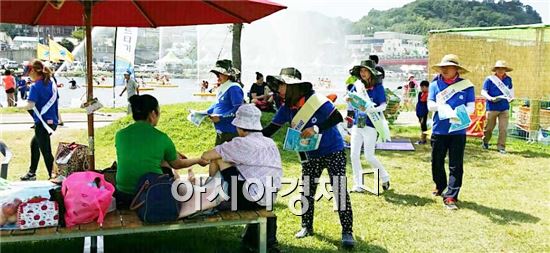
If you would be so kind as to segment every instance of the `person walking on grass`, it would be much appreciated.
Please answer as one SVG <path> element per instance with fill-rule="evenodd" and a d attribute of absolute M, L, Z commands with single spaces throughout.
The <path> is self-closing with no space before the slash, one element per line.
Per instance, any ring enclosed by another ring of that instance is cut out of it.
<path fill-rule="evenodd" d="M 412 108 L 415 101 L 414 101 L 417 95 L 416 90 L 416 89 L 418 85 L 413 74 L 409 74 L 407 78 L 407 81 L 404 86 L 403 100 L 403 104 L 406 111 L 408 111 Z"/>
<path fill-rule="evenodd" d="M 427 143 L 426 137 L 427 139 L 427 121 L 429 112 L 427 104 L 428 98 L 429 82 L 425 80 L 420 83 L 420 91 L 418 94 L 418 101 L 416 105 L 416 114 L 419 120 L 421 131 L 421 139 L 415 144 L 422 145 Z"/>
<path fill-rule="evenodd" d="M 11 70 L 7 69 L 5 72 L 4 77 L 2 77 L 2 85 L 4 86 L 7 98 L 7 106 L 10 107 L 14 107 L 16 106 L 15 93 L 16 85 L 16 81 L 14 77 L 12 75 Z"/>
<path fill-rule="evenodd" d="M 382 181 L 382 187 L 386 192 L 390 187 L 390 175 L 375 155 L 375 149 L 378 133 L 368 113 L 372 113 L 381 114 L 385 110 L 387 105 L 386 100 L 385 90 L 383 86 L 380 74 L 375 68 L 375 63 L 371 60 L 365 60 L 359 65 L 354 67 L 350 70 L 350 74 L 360 80 L 364 87 L 361 95 L 370 99 L 375 105 L 368 108 L 363 108 L 359 110 L 355 110 L 355 115 L 354 124 L 351 130 L 351 140 L 350 144 L 351 148 L 350 155 L 354 178 L 354 186 L 352 191 L 361 193 L 366 191 L 363 181 L 363 171 L 360 158 L 362 147 L 364 150 L 365 158 L 372 167 L 379 170 Z"/>
<path fill-rule="evenodd" d="M 466 130 L 465 128 L 454 131 L 451 130 L 451 120 L 456 121 L 458 112 L 457 107 L 465 106 L 468 114 L 474 113 L 475 105 L 475 96 L 474 85 L 467 79 L 460 78 L 460 75 L 469 71 L 460 65 L 458 56 L 450 54 L 444 56 L 440 62 L 431 68 L 439 73 L 429 86 L 428 105 L 428 110 L 435 113 L 433 117 L 433 126 L 431 139 L 432 151 L 432 176 L 435 184 L 435 188 L 432 193 L 435 196 L 442 196 L 445 207 L 450 210 L 454 210 L 458 209 L 457 204 L 460 190 L 462 185 L 464 153 L 466 142 Z M 449 176 L 448 181 L 445 170 L 445 159 L 449 153 Z"/>
<path fill-rule="evenodd" d="M 21 75 L 19 75 L 19 79 L 17 82 L 17 88 L 18 88 L 21 99 L 22 100 L 26 100 L 27 98 L 27 89 L 28 87 L 26 78 Z"/>
<path fill-rule="evenodd" d="M 506 141 L 509 116 L 510 103 L 514 98 L 514 91 L 511 77 L 507 75 L 507 72 L 511 72 L 513 69 L 507 66 L 505 61 L 501 60 L 498 60 L 492 70 L 495 73 L 485 79 L 481 93 L 482 96 L 486 98 L 487 122 L 485 127 L 482 147 L 485 149 L 489 149 L 489 143 L 498 118 L 498 127 L 499 131 L 497 145 L 497 149 L 501 154 L 505 154 Z"/>
<path fill-rule="evenodd" d="M 129 102 L 131 97 L 135 95 L 139 95 L 139 86 L 137 82 L 132 78 L 131 77 L 131 73 L 129 70 L 124 73 L 124 80 L 125 86 L 119 96 L 121 97 L 124 93 L 125 92 L 127 92 L 128 104 L 127 114 L 131 114 L 132 112 L 131 104 Z"/>
<path fill-rule="evenodd" d="M 28 105 L 24 108 L 31 112 L 34 120 L 34 136 L 31 142 L 31 162 L 28 173 L 20 178 L 23 181 L 36 180 L 36 174 L 41 152 L 44 159 L 49 178 L 51 179 L 54 159 L 51 148 L 50 136 L 55 130 L 59 122 L 58 115 L 58 93 L 56 85 L 51 80 L 52 71 L 39 60 L 35 60 L 28 68 L 30 78 L 34 81 L 34 85 L 31 86 L 28 98 Z"/>
<path fill-rule="evenodd" d="M 271 89 L 277 92 L 284 99 L 284 103 L 273 118 L 271 123 L 262 130 L 264 136 L 271 137 L 288 122 L 293 129 L 301 132 L 301 137 L 307 138 L 317 134 L 322 134 L 319 146 L 316 150 L 300 153 L 300 158 L 302 165 L 302 179 L 304 183 L 302 197 L 305 201 L 302 205 L 302 228 L 294 237 L 301 238 L 313 236 L 314 206 L 314 198 L 321 174 L 326 167 L 328 171 L 335 196 L 338 200 L 338 211 L 342 228 L 342 246 L 346 248 L 354 247 L 355 242 L 353 236 L 353 216 L 351 203 L 346 184 L 346 155 L 344 151 L 344 141 L 336 126 L 344 120 L 334 104 L 325 97 L 314 92 L 313 85 L 309 82 L 301 81 L 301 73 L 295 68 L 283 68 L 278 76 L 267 76 L 266 80 Z"/>

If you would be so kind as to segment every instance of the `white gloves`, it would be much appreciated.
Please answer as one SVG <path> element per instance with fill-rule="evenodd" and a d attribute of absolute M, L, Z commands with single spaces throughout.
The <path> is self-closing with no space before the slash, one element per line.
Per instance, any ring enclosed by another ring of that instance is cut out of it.
<path fill-rule="evenodd" d="M 429 99 L 427 103 L 428 109 L 428 110 L 432 112 L 436 112 L 437 111 L 439 106 L 435 101 L 430 100 Z"/>

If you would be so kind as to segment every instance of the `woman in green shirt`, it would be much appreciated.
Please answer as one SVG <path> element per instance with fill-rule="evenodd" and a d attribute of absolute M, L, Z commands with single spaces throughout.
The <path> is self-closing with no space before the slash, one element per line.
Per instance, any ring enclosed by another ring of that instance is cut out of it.
<path fill-rule="evenodd" d="M 160 109 L 157 99 L 150 95 L 135 95 L 129 98 L 133 118 L 135 122 L 127 127 L 118 131 L 115 137 L 115 144 L 117 156 L 116 195 L 118 206 L 123 208 L 128 207 L 134 197 L 139 179 L 147 173 L 154 173 L 163 174 L 163 167 L 169 167 L 175 170 L 190 167 L 196 164 L 203 166 L 207 165 L 208 162 L 199 158 L 195 159 L 187 159 L 179 155 L 172 140 L 163 132 L 155 128 L 159 121 L 160 115 Z M 189 176 L 192 177 L 192 172 L 189 168 Z"/>

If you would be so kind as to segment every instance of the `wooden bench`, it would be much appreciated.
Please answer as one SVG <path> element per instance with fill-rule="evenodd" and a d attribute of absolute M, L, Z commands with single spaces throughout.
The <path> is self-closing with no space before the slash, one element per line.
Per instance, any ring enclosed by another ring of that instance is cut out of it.
<path fill-rule="evenodd" d="M 106 216 L 102 227 L 95 223 L 76 226 L 70 229 L 59 227 L 54 227 L 24 230 L 0 231 L 0 241 L 3 243 L 48 240 L 91 237 L 91 243 L 90 252 L 94 252 L 98 249 L 97 240 L 97 236 L 102 236 L 165 231 L 222 226 L 227 226 L 253 224 L 259 224 L 259 252 L 266 252 L 266 226 L 268 217 L 273 217 L 274 214 L 265 210 L 257 211 L 240 211 L 232 212 L 230 211 L 220 212 L 214 215 L 181 220 L 175 222 L 159 224 L 145 224 L 141 222 L 135 212 L 129 211 L 115 211 L 110 213 Z"/>

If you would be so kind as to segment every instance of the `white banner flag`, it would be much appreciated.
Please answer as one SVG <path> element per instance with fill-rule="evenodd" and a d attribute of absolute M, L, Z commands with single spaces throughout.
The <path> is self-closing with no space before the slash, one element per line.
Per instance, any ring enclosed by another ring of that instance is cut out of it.
<path fill-rule="evenodd" d="M 117 28 L 116 42 L 115 65 L 115 69 L 116 73 L 115 80 L 116 85 L 124 85 L 124 73 L 128 71 L 132 71 L 132 77 L 135 78 L 133 75 L 134 73 L 133 69 L 135 57 L 135 52 L 137 40 L 138 28 Z"/>

